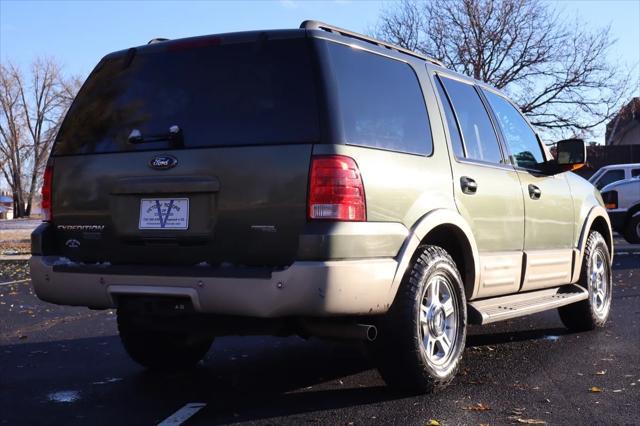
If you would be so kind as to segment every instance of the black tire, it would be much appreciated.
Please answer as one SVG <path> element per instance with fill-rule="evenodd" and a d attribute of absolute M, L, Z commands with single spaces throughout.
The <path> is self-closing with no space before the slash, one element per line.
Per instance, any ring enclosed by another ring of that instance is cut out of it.
<path fill-rule="evenodd" d="M 627 241 L 632 244 L 636 244 L 640 243 L 640 213 L 636 213 L 636 215 L 631 217 L 628 221 L 625 228 L 624 236 Z"/>
<path fill-rule="evenodd" d="M 579 285 L 588 290 L 589 294 L 588 299 L 558 308 L 559 315 L 564 325 L 572 331 L 586 331 L 596 329 L 604 326 L 609 316 L 612 298 L 612 280 L 610 256 L 609 249 L 603 236 L 598 231 L 591 231 L 587 241 L 580 272 Z M 597 272 L 598 267 L 594 266 L 594 256 L 602 260 L 603 274 L 601 281 L 597 278 Z M 597 288 L 604 289 L 604 296 L 597 297 Z M 596 277 L 591 276 L 595 273 Z"/>
<path fill-rule="evenodd" d="M 387 384 L 395 388 L 418 393 L 433 392 L 449 384 L 458 370 L 465 346 L 467 314 L 463 283 L 455 263 L 446 251 L 439 246 L 420 246 L 401 284 L 393 304 L 388 313 L 378 319 L 378 338 L 370 344 L 370 353 L 381 375 Z M 449 332 L 450 349 L 448 353 L 438 341 Z M 436 281 L 440 282 L 437 287 L 444 293 L 435 298 L 430 291 Z M 449 298 L 454 309 L 447 314 L 445 307 Z M 442 362 L 433 361 L 442 350 Z M 449 325 L 452 320 L 456 321 L 455 329 Z M 427 355 L 427 345 L 431 348 L 431 356 Z M 439 302 L 443 308 L 441 313 L 437 307 Z M 445 279 L 448 284 L 442 284 L 441 279 Z M 429 313 L 421 317 L 421 312 Z M 433 300 L 439 300 L 434 305 Z"/>
<path fill-rule="evenodd" d="M 135 314 L 118 309 L 117 316 L 118 329 L 123 346 L 131 358 L 139 364 L 151 370 L 174 371 L 192 368 L 206 355 L 214 339 L 195 339 L 187 332 L 168 332 L 146 329 L 137 319 Z"/>

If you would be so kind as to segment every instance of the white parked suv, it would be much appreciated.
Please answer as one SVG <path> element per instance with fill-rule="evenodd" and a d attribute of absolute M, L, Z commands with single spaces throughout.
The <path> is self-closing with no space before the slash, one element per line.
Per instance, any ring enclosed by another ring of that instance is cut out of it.
<path fill-rule="evenodd" d="M 628 179 L 633 177 L 640 176 L 640 163 L 633 163 L 631 164 L 618 164 L 606 166 L 597 171 L 594 175 L 589 178 L 589 182 L 593 184 L 598 189 L 602 191 L 603 188 L 608 185 L 615 182 Z"/>
<path fill-rule="evenodd" d="M 615 231 L 623 235 L 626 240 L 631 243 L 640 243 L 640 174 L 634 177 L 612 183 L 601 189 L 601 194 L 606 206 L 611 221 L 612 227 Z"/>

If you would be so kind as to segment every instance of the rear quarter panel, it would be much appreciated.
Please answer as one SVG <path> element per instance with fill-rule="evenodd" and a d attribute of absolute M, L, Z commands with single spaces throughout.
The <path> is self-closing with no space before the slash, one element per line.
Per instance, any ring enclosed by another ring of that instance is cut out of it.
<path fill-rule="evenodd" d="M 438 209 L 449 209 L 457 212 L 453 194 L 452 172 L 449 157 L 448 148 L 436 98 L 425 67 L 424 61 L 403 56 L 401 59 L 412 66 L 421 87 L 428 115 L 424 119 L 430 121 L 430 127 L 433 144 L 433 150 L 430 156 L 410 154 L 380 149 L 349 145 L 339 131 L 334 133 L 332 138 L 335 144 L 326 144 L 314 145 L 313 155 L 334 154 L 351 156 L 358 164 L 363 180 L 367 205 L 367 220 L 371 222 L 398 222 L 410 229 L 428 212 Z"/>
<path fill-rule="evenodd" d="M 364 185 L 367 205 L 367 220 L 371 222 L 400 222 L 410 229 L 425 214 L 432 210 L 442 208 L 455 209 L 452 194 L 451 172 L 447 158 L 435 152 L 445 147 L 436 148 L 432 157 L 426 157 L 355 146 L 343 145 L 314 145 L 314 155 L 336 154 L 349 156 L 355 160 L 360 170 Z"/>

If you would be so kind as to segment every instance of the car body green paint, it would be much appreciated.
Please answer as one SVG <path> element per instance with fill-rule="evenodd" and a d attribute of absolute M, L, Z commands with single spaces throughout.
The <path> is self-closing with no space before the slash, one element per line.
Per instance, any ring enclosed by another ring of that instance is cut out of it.
<path fill-rule="evenodd" d="M 510 157 L 500 164 L 488 164 L 456 159 L 451 150 L 451 130 L 447 126 L 443 106 L 434 88 L 435 74 L 454 75 L 450 71 L 416 57 L 359 40 L 317 29 L 220 35 L 224 44 L 273 39 L 306 38 L 312 43 L 335 43 L 406 64 L 415 74 L 425 103 L 433 149 L 427 156 L 350 144 L 336 123 L 339 106 L 336 102 L 333 79 L 320 47 L 315 46 L 323 96 L 319 96 L 320 136 L 314 143 L 294 143 L 157 149 L 88 154 L 54 155 L 48 162 L 54 169 L 54 221 L 33 233 L 33 254 L 44 259 L 67 258 L 77 265 L 108 262 L 125 268 L 127 276 L 153 276 L 153 265 L 176 266 L 175 275 L 203 263 L 216 267 L 230 266 L 228 273 L 245 279 L 244 269 L 267 270 L 267 274 L 312 262 L 375 260 L 380 268 L 393 267 L 387 283 L 377 287 L 379 301 L 370 310 L 383 314 L 391 304 L 408 263 L 420 243 L 429 241 L 430 232 L 442 224 L 458 229 L 468 248 L 467 298 L 482 297 L 483 256 L 495 258 L 497 252 L 515 254 L 525 262 L 527 249 L 544 257 L 544 251 L 566 250 L 581 253 L 586 229 L 599 217 L 608 223 L 598 191 L 586 181 L 569 172 L 548 175 L 517 168 Z M 307 219 L 308 174 L 313 156 L 321 155 L 344 155 L 356 160 L 365 188 L 367 221 L 363 223 L 339 223 Z M 182 231 L 153 231 L 137 229 L 140 198 L 190 198 L 189 229 Z M 179 162 L 168 170 L 155 170 L 148 165 L 152 158 L 171 154 Z M 91 225 L 104 226 L 104 232 L 67 231 L 64 226 Z M 461 178 L 471 177 L 477 182 L 477 192 L 471 195 L 461 189 Z M 542 189 L 541 199 L 531 200 L 526 190 L 531 183 Z M 45 262 L 35 270 L 55 274 L 55 265 Z M 456 74 L 458 80 L 483 88 L 488 86 Z M 162 50 L 165 42 L 137 48 L 152 51 Z M 64 246 L 69 237 L 80 240 L 80 247 Z M 350 312 L 342 306 L 325 314 Z M 579 270 L 569 271 L 575 283 Z M 312 313 L 317 316 L 321 310 L 315 304 Z M 64 303 L 64 295 L 55 298 L 56 303 Z M 381 267 L 380 259 L 394 260 Z M 197 296 L 197 285 L 187 280 Z M 72 304 L 84 304 L 75 295 Z M 367 308 L 359 306 L 353 313 L 360 313 Z M 291 312 L 304 312 L 304 306 Z M 108 277 L 109 267 L 101 272 Z"/>

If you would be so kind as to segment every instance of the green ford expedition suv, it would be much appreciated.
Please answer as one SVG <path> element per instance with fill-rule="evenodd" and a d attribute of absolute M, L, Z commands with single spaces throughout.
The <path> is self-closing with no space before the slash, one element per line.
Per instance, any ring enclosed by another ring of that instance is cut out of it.
<path fill-rule="evenodd" d="M 384 379 L 391 385 L 425 392 L 447 384 L 457 371 L 464 348 L 467 323 L 485 324 L 558 307 L 565 326 L 581 331 L 603 326 L 610 312 L 612 244 L 610 223 L 599 193 L 591 184 L 569 171 L 585 161 L 585 146 L 579 139 L 559 142 L 554 160 L 527 121 L 504 95 L 488 86 L 448 70 L 434 60 L 353 32 L 308 20 L 299 29 L 249 32 L 160 41 L 106 55 L 89 76 L 61 127 L 46 169 L 42 198 L 47 220 L 32 235 L 31 276 L 38 296 L 48 302 L 100 309 L 117 308 L 120 334 L 126 351 L 141 365 L 157 369 L 188 367 L 203 358 L 217 336 L 264 334 L 360 339 L 365 341 Z"/>

